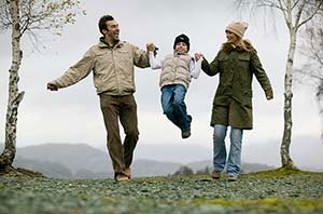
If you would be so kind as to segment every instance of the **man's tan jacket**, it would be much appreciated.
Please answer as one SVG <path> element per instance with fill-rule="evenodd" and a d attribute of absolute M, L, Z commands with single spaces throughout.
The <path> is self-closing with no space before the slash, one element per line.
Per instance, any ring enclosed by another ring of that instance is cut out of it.
<path fill-rule="evenodd" d="M 111 48 L 105 43 L 101 40 L 98 44 L 91 47 L 85 54 L 81 60 L 71 67 L 59 78 L 51 82 L 59 88 L 67 87 L 76 83 L 84 78 L 93 71 L 94 84 L 98 94 L 104 93 L 110 95 L 128 95 L 135 92 L 134 71 L 134 66 L 142 68 L 149 67 L 149 58 L 148 53 L 126 42 L 120 42 Z"/>

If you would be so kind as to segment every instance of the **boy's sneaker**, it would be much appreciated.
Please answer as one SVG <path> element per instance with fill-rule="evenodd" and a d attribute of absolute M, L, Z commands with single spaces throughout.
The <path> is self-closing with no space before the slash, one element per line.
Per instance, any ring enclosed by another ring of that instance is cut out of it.
<path fill-rule="evenodd" d="M 191 136 L 191 129 L 190 128 L 192 120 L 192 116 L 191 115 L 187 115 L 189 122 L 189 128 L 187 130 L 183 131 L 182 132 L 182 137 L 183 139 L 187 138 Z"/>
<path fill-rule="evenodd" d="M 188 130 L 184 131 L 182 131 L 182 138 L 184 139 L 190 137 L 191 133 L 190 127 Z"/>
<path fill-rule="evenodd" d="M 221 172 L 219 171 L 213 171 L 211 175 L 212 178 L 215 179 L 220 179 L 221 175 Z"/>

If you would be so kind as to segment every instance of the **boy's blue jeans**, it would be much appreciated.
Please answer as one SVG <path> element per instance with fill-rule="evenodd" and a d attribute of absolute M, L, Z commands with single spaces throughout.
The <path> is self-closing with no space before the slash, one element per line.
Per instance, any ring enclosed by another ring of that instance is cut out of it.
<path fill-rule="evenodd" d="M 186 106 L 184 102 L 185 95 L 186 93 L 186 88 L 182 85 L 178 84 L 175 84 L 171 85 L 167 85 L 162 87 L 161 92 L 162 92 L 161 99 L 161 103 L 163 110 L 164 114 L 166 114 L 167 118 L 183 131 L 189 130 L 190 128 L 191 118 L 188 114 L 187 116 Z"/>
<path fill-rule="evenodd" d="M 236 128 L 231 127 L 230 136 L 230 149 L 229 156 L 227 162 L 227 174 L 230 176 L 234 176 L 239 175 L 241 162 L 241 147 L 243 131 L 242 129 Z M 225 139 L 227 130 L 227 126 L 223 125 L 216 124 L 214 127 L 213 142 L 213 165 L 215 171 L 223 171 L 225 166 L 227 155 L 225 144 Z"/>

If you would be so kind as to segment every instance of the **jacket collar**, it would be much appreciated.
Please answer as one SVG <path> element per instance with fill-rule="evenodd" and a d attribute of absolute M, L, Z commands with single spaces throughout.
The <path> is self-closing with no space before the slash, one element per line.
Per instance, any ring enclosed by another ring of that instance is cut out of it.
<path fill-rule="evenodd" d="M 223 43 L 222 48 L 223 51 L 228 54 L 233 51 L 242 52 L 247 51 L 245 52 L 250 52 L 254 50 L 253 46 L 252 46 L 250 41 L 248 40 L 242 40 L 238 45 L 234 45 L 231 43 L 227 42 Z"/>
<path fill-rule="evenodd" d="M 175 50 L 173 54 L 174 56 L 187 55 L 189 54 L 187 53 L 181 54 L 176 52 Z"/>
<path fill-rule="evenodd" d="M 123 46 L 123 42 L 120 41 L 120 40 L 112 47 L 107 43 L 105 42 L 104 37 L 100 37 L 98 46 L 101 48 L 108 48 L 110 49 L 119 48 Z"/>

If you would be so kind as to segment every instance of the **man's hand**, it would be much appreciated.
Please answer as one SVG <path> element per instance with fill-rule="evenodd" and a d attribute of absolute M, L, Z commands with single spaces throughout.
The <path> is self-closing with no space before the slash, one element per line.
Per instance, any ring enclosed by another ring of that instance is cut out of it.
<path fill-rule="evenodd" d="M 47 89 L 51 91 L 57 91 L 58 89 L 57 85 L 56 85 L 52 83 L 47 83 Z"/>
<path fill-rule="evenodd" d="M 147 52 L 154 52 L 156 48 L 156 46 L 152 43 L 148 43 L 147 45 L 146 43 L 146 48 Z"/>
<path fill-rule="evenodd" d="M 268 91 L 267 93 L 266 91 L 266 99 L 269 100 L 273 99 L 273 92 L 272 91 Z"/>
<path fill-rule="evenodd" d="M 273 99 L 273 96 L 266 96 L 267 100 L 269 100 Z"/>

